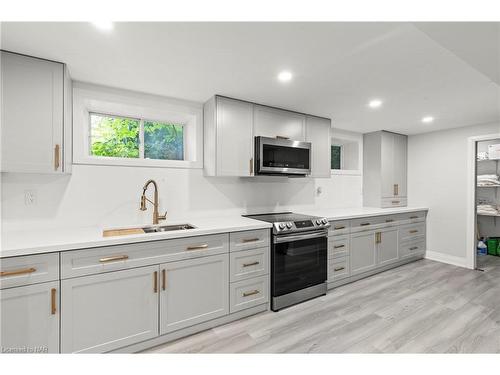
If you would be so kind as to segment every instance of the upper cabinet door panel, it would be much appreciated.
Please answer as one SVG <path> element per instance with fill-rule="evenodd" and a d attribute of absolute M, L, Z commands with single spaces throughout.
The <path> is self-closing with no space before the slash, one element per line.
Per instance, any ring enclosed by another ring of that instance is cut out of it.
<path fill-rule="evenodd" d="M 318 177 L 331 178 L 331 139 L 330 137 L 331 121 L 327 119 L 309 116 L 306 117 L 306 141 L 312 143 L 311 158 L 311 177 Z"/>
<path fill-rule="evenodd" d="M 1 53 L 2 62 L 1 73 L 2 83 L 2 171 L 45 173 L 61 173 L 63 160 L 62 154 L 63 128 L 63 97 L 64 65 L 39 59 L 3 52 Z"/>
<path fill-rule="evenodd" d="M 292 140 L 303 141 L 305 140 L 305 115 L 263 106 L 255 105 L 254 108 L 254 135 L 274 138 L 277 137 L 285 137 Z"/>
<path fill-rule="evenodd" d="M 395 182 L 394 173 L 394 164 L 395 166 L 394 158 L 395 154 L 394 149 L 394 134 L 387 132 L 381 132 L 381 173 L 382 193 L 382 197 L 386 198 L 395 196 L 395 190 L 394 186 Z"/>
<path fill-rule="evenodd" d="M 221 97 L 217 97 L 217 107 L 216 111 L 217 125 L 217 175 L 224 176 L 252 176 L 253 162 L 253 104 L 251 103 Z"/>
<path fill-rule="evenodd" d="M 396 192 L 398 197 L 407 197 L 407 136 L 405 135 L 394 134 L 394 182 L 397 186 Z"/>

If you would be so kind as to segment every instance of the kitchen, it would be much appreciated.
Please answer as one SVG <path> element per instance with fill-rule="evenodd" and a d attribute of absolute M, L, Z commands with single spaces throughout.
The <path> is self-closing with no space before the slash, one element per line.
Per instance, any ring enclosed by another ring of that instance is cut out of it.
<path fill-rule="evenodd" d="M 262 23 L 2 22 L 2 181 L 2 245 L 0 254 L 1 352 L 98 353 L 279 353 L 283 352 L 444 353 L 460 344 L 458 352 L 498 352 L 497 298 L 490 279 L 500 271 L 497 254 L 476 257 L 478 240 L 500 237 L 496 217 L 486 224 L 476 217 L 476 174 L 499 174 L 496 154 L 481 155 L 496 167 L 482 171 L 476 150 L 485 141 L 497 148 L 500 143 L 499 75 L 483 62 L 497 56 L 488 41 L 498 39 L 499 23 L 448 24 L 444 23 Z M 159 39 L 176 55 L 172 58 L 150 41 Z M 489 55 L 466 54 L 479 42 Z M 458 317 L 466 317 L 462 327 L 449 324 Z M 306 319 L 317 315 L 325 319 L 318 323 Z M 326 42 L 338 46 L 329 51 L 322 47 Z M 267 58 L 251 60 L 264 50 Z M 477 329 L 461 332 L 477 321 Z"/>

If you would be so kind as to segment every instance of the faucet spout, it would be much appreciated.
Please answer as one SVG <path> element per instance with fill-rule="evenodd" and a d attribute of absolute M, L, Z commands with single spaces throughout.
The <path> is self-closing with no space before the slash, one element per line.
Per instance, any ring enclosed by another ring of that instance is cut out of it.
<path fill-rule="evenodd" d="M 146 201 L 147 201 L 153 204 L 153 223 L 154 225 L 158 224 L 160 220 L 166 220 L 167 211 L 164 215 L 160 215 L 158 209 L 159 205 L 158 190 L 158 185 L 154 180 L 150 179 L 145 184 L 143 188 L 143 192 L 141 196 L 140 206 L 140 210 L 143 211 L 147 210 Z M 146 197 L 146 192 L 152 183 L 154 190 L 153 202 Z"/>

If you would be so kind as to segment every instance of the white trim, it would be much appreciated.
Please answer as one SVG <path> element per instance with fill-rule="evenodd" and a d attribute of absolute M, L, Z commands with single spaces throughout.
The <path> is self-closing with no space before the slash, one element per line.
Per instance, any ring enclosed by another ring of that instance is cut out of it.
<path fill-rule="evenodd" d="M 467 143 L 467 212 L 466 223 L 467 221 L 466 230 L 466 255 L 465 260 L 467 268 L 476 269 L 476 208 L 476 199 L 475 195 L 476 189 L 476 183 L 475 179 L 476 173 L 476 143 L 480 141 L 486 141 L 500 138 L 500 133 L 496 134 L 469 137 Z"/>
<path fill-rule="evenodd" d="M 344 145 L 333 141 L 336 140 L 343 140 L 355 142 L 358 144 L 358 169 L 354 170 L 342 169 L 339 170 L 335 169 L 331 169 L 331 175 L 354 175 L 361 176 L 363 173 L 363 135 L 360 133 L 332 128 L 332 131 L 330 136 L 332 145 L 342 146 L 342 151 L 343 157 L 341 161 L 342 167 L 344 169 L 345 161 L 345 154 Z"/>
<path fill-rule="evenodd" d="M 425 256 L 425 258 L 431 260 L 466 268 L 470 268 L 467 263 L 467 259 L 462 257 L 459 257 L 451 255 L 438 252 L 430 251 L 426 251 Z"/>

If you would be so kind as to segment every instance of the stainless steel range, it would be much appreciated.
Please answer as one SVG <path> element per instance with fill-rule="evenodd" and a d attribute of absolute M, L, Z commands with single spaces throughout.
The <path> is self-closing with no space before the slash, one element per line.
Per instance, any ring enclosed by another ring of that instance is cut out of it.
<path fill-rule="evenodd" d="M 273 223 L 271 254 L 271 309 L 275 311 L 318 296 L 326 294 L 327 288 L 326 282 L 327 278 L 327 245 L 329 221 L 325 218 L 285 212 L 254 215 L 244 215 L 249 218 Z"/>

